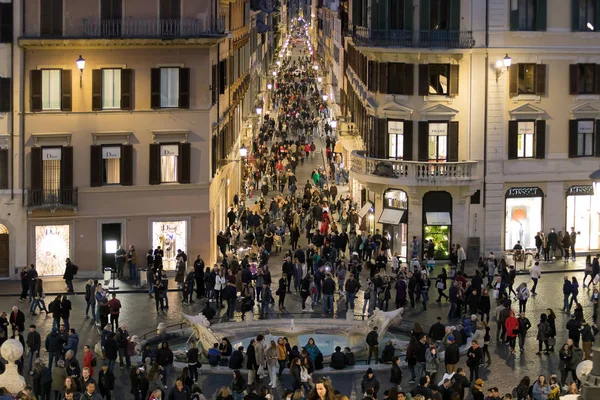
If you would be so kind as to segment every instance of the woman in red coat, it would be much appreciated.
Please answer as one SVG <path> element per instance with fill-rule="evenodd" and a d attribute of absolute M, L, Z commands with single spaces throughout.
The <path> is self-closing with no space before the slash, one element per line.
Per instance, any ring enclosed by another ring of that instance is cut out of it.
<path fill-rule="evenodd" d="M 330 219 L 327 211 L 324 211 L 322 215 L 321 232 L 322 235 L 327 235 L 328 233 L 329 226 L 330 222 Z"/>
<path fill-rule="evenodd" d="M 517 319 L 513 311 L 511 309 L 510 316 L 506 319 L 505 324 L 507 339 L 509 343 L 510 349 L 512 353 L 515 353 L 516 339 L 518 335 L 519 324 Z"/>
<path fill-rule="evenodd" d="M 85 369 L 85 367 L 89 368 L 90 372 L 90 376 L 94 376 L 94 368 L 93 366 L 94 354 L 90 347 L 91 346 L 85 345 L 84 348 L 83 366 Z"/>

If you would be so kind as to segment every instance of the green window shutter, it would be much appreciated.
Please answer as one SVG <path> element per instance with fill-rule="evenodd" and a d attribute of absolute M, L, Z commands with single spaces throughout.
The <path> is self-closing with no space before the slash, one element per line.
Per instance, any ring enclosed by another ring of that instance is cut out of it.
<path fill-rule="evenodd" d="M 536 5 L 536 13 L 535 18 L 536 26 L 536 31 L 547 31 L 547 0 L 537 0 Z"/>
<path fill-rule="evenodd" d="M 571 0 L 571 5 L 572 13 L 571 17 L 572 31 L 578 31 L 580 30 L 579 23 L 580 13 L 579 4 L 579 0 Z"/>
<path fill-rule="evenodd" d="M 454 31 L 460 31 L 460 20 L 461 16 L 460 11 L 460 6 L 461 0 L 451 0 L 450 3 L 449 29 L 449 30 Z"/>
<path fill-rule="evenodd" d="M 413 31 L 414 28 L 413 23 L 413 0 L 404 0 L 404 30 L 409 31 Z"/>
<path fill-rule="evenodd" d="M 421 0 L 420 3 L 420 29 L 421 31 L 425 31 L 430 29 L 430 0 Z"/>
<path fill-rule="evenodd" d="M 517 9 L 513 10 L 511 7 L 511 1 L 509 1 L 510 23 L 510 29 L 511 31 L 515 31 L 519 30 L 519 13 L 518 6 L 517 4 Z"/>

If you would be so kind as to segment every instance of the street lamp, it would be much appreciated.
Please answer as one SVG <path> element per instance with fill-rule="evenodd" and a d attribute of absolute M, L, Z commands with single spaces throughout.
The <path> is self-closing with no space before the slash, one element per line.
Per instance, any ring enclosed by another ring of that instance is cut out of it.
<path fill-rule="evenodd" d="M 325 103 L 328 99 L 328 95 L 327 94 L 323 94 L 322 97 L 322 98 Z"/>
<path fill-rule="evenodd" d="M 267 83 L 267 88 L 268 90 L 272 90 L 272 85 L 270 82 L 268 85 Z"/>
<path fill-rule="evenodd" d="M 262 115 L 263 110 L 262 107 L 256 107 L 256 114 L 258 115 Z"/>
<path fill-rule="evenodd" d="M 318 83 L 321 83 L 322 81 L 322 77 L 318 77 L 317 79 Z"/>
<path fill-rule="evenodd" d="M 313 66 L 314 70 L 318 70 L 319 69 L 318 65 L 315 65 Z"/>
<path fill-rule="evenodd" d="M 508 56 L 508 54 L 507 53 L 503 60 L 503 63 L 506 68 L 509 68 L 512 64 L 512 58 Z"/>
<path fill-rule="evenodd" d="M 277 74 L 276 70 L 275 72 L 274 70 L 272 73 L 273 76 L 276 76 Z"/>
<path fill-rule="evenodd" d="M 79 69 L 80 73 L 80 89 L 82 86 L 82 77 L 85 66 L 86 61 L 80 54 L 79 57 L 76 61 L 77 68 Z"/>
<path fill-rule="evenodd" d="M 241 148 L 240 146 L 239 153 L 241 158 L 246 158 L 248 154 L 248 148 L 244 146 L 242 146 Z"/>

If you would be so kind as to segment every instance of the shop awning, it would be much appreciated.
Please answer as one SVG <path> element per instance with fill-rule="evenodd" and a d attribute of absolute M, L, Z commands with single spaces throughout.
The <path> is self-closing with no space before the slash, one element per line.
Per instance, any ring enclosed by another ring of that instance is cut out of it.
<path fill-rule="evenodd" d="M 357 213 L 359 217 L 364 218 L 365 216 L 373 206 L 373 205 L 374 204 L 369 201 L 367 201 L 363 207 Z"/>
<path fill-rule="evenodd" d="M 406 210 L 388 209 L 384 209 L 378 221 L 378 223 L 384 224 L 395 225 L 399 224 Z"/>
<path fill-rule="evenodd" d="M 426 224 L 428 225 L 437 226 L 450 225 L 452 224 L 450 214 L 449 212 L 426 212 Z"/>

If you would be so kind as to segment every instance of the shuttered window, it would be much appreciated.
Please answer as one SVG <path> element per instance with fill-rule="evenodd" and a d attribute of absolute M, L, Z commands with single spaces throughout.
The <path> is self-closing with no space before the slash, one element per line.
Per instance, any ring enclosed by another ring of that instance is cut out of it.
<path fill-rule="evenodd" d="M 13 24 L 13 10 L 12 3 L 11 2 L 7 3 L 0 3 L 0 43 L 8 43 L 12 42 L 13 32 L 12 34 Z"/>
<path fill-rule="evenodd" d="M 596 121 L 592 119 L 583 119 L 579 120 L 569 120 L 569 157 L 573 158 L 576 157 L 590 157 L 594 156 L 595 151 L 595 136 L 598 134 L 595 132 L 596 126 Z"/>
<path fill-rule="evenodd" d="M 151 106 L 153 109 L 164 108 L 184 108 L 186 109 L 190 107 L 190 72 L 189 68 L 179 68 L 166 67 L 162 68 L 153 68 L 151 72 Z"/>
<path fill-rule="evenodd" d="M 510 28 L 514 31 L 545 31 L 547 26 L 547 0 L 510 0 Z"/>
<path fill-rule="evenodd" d="M 509 88 L 510 96 L 513 97 L 519 95 L 529 95 L 531 94 L 543 96 L 546 94 L 546 64 L 519 63 L 511 65 L 509 72 Z"/>
<path fill-rule="evenodd" d="M 509 159 L 531 158 L 541 159 L 545 159 L 546 127 L 546 120 L 540 120 L 534 121 L 520 120 L 518 121 L 509 121 L 508 156 Z"/>
<path fill-rule="evenodd" d="M 600 64 L 571 64 L 569 71 L 569 91 L 571 95 L 586 94 L 600 94 Z"/>
<path fill-rule="evenodd" d="M 0 78 L 0 112 L 10 112 L 11 108 L 11 97 L 12 92 L 11 87 L 11 78 Z"/>
<path fill-rule="evenodd" d="M 40 0 L 40 36 L 62 36 L 63 32 L 63 0 Z"/>
<path fill-rule="evenodd" d="M 600 27 L 600 0 L 571 0 L 572 8 L 572 31 L 597 31 Z"/>
<path fill-rule="evenodd" d="M 459 66 L 454 64 L 421 64 L 419 67 L 419 95 L 422 96 L 438 95 L 445 96 L 457 96 L 459 92 Z"/>

